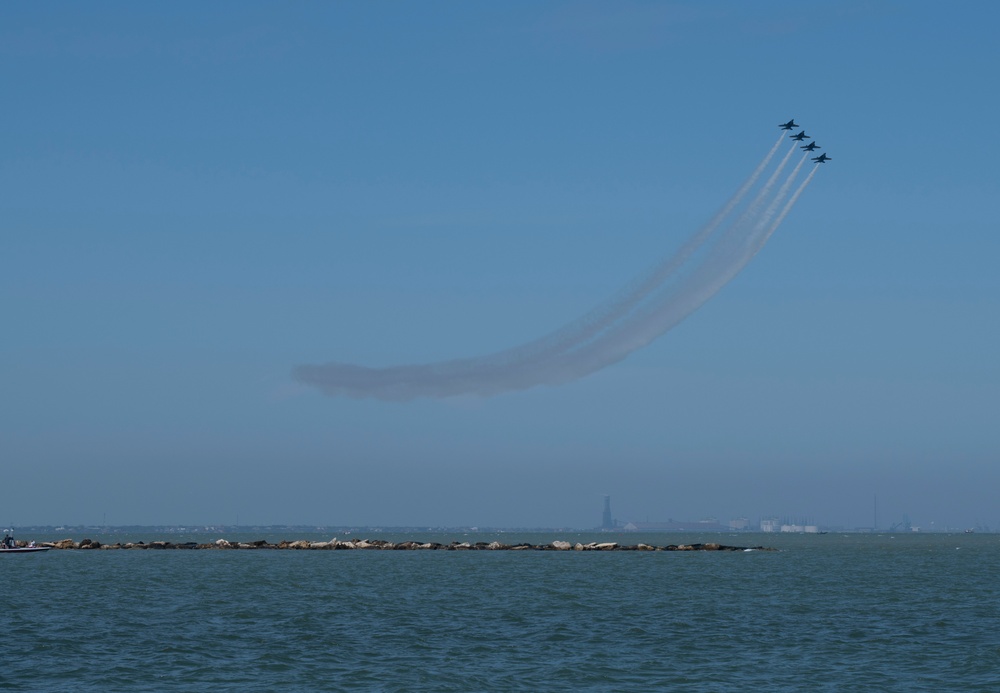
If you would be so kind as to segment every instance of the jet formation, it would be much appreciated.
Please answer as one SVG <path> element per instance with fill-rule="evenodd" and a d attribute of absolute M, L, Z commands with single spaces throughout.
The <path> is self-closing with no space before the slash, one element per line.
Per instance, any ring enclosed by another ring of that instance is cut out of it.
<path fill-rule="evenodd" d="M 799 132 L 789 137 L 794 141 L 801 142 L 810 137 L 804 129 Z M 799 148 L 811 153 L 818 149 L 822 149 L 814 140 Z M 779 128 L 783 130 L 790 130 L 801 127 L 791 119 L 787 123 L 779 124 Z M 814 163 L 821 164 L 828 161 L 832 161 L 832 157 L 828 157 L 825 153 L 811 159 Z"/>

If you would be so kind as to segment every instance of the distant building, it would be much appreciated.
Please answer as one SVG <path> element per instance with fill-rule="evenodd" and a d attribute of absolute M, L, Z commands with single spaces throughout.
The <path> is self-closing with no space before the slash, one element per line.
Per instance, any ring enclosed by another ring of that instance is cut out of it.
<path fill-rule="evenodd" d="M 819 527 L 816 525 L 790 524 L 782 524 L 779 531 L 786 533 L 819 533 Z"/>
<path fill-rule="evenodd" d="M 760 532 L 774 532 L 778 531 L 780 526 L 777 518 L 763 518 L 760 522 Z"/>
<path fill-rule="evenodd" d="M 604 495 L 604 506 L 601 529 L 609 530 L 614 529 L 614 523 L 611 510 L 610 499 L 610 495 Z"/>
<path fill-rule="evenodd" d="M 729 521 L 729 529 L 732 530 L 739 531 L 748 530 L 750 526 L 749 520 L 746 518 L 738 518 Z"/>

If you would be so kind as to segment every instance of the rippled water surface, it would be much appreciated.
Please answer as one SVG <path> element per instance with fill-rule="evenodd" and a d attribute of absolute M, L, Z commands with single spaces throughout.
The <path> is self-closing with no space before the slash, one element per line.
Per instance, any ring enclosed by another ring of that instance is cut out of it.
<path fill-rule="evenodd" d="M 1000 690 L 1000 535 L 643 535 L 613 538 L 659 544 L 716 541 L 727 544 L 776 546 L 781 552 L 648 553 L 376 551 L 64 551 L 0 557 L 6 607 L 0 610 L 0 688 L 30 691 L 109 691 L 526 690 L 688 690 L 692 691 L 783 690 Z M 608 535 L 504 535 L 502 541 L 606 540 Z M 441 537 L 407 535 L 417 539 L 490 541 L 497 536 Z"/>

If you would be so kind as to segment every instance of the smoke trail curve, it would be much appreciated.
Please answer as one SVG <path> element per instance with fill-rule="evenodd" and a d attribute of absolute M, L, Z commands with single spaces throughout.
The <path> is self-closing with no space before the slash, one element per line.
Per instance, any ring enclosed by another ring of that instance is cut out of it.
<path fill-rule="evenodd" d="M 674 285 L 664 287 L 642 312 L 618 323 L 593 342 L 582 346 L 559 360 L 535 365 L 536 377 L 541 378 L 543 372 L 547 374 L 546 382 L 554 384 L 575 379 L 618 362 L 634 351 L 647 345 L 676 325 L 710 299 L 740 272 L 756 254 L 784 218 L 815 173 L 815 168 L 784 207 L 780 215 L 768 228 L 767 237 L 755 243 L 740 243 L 730 242 L 766 227 L 798 175 L 802 165 L 802 160 L 785 181 L 761 217 L 743 215 L 727 233 L 727 237 L 715 246 L 709 256 L 691 273 Z M 789 157 L 786 157 L 768 183 L 751 205 L 760 207 Z"/>
<path fill-rule="evenodd" d="M 650 343 L 710 299 L 748 263 L 774 233 L 815 173 L 815 168 L 775 217 L 804 161 L 800 161 L 776 194 L 772 189 L 795 148 L 791 149 L 740 215 L 724 225 L 762 174 L 780 145 L 780 137 L 759 165 L 719 212 L 674 254 L 633 283 L 613 299 L 566 326 L 530 343 L 480 357 L 431 363 L 376 368 L 335 362 L 326 364 L 296 366 L 293 377 L 332 396 L 371 397 L 387 400 L 406 400 L 418 397 L 445 397 L 469 393 L 487 396 L 544 384 L 556 384 L 576 379 L 625 358 L 629 353 Z"/>
<path fill-rule="evenodd" d="M 758 242 L 754 251 L 755 254 L 760 251 L 783 221 L 807 186 L 808 186 L 818 170 L 818 166 L 814 166 L 812 170 L 786 204 L 781 212 Z"/>
<path fill-rule="evenodd" d="M 722 223 L 742 201 L 764 171 L 783 141 L 783 132 L 762 160 L 737 191 L 709 221 L 676 252 L 627 285 L 608 301 L 559 329 L 530 342 L 477 358 L 481 362 L 514 362 L 526 358 L 539 358 L 546 354 L 559 353 L 572 346 L 592 337 L 629 312 L 658 287 L 708 241 Z M 787 155 L 781 166 L 787 161 Z"/>

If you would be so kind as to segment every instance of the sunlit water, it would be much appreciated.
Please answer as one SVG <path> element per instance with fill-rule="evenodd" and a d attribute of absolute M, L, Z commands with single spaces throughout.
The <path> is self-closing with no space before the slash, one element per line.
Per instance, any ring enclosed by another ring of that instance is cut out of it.
<path fill-rule="evenodd" d="M 0 688 L 30 691 L 143 691 L 493 690 L 886 691 L 1000 690 L 1000 535 L 739 535 L 641 534 L 611 539 L 659 544 L 716 541 L 727 544 L 776 546 L 781 552 L 646 553 L 379 551 L 64 551 L 0 557 L 5 606 L 0 611 Z M 564 534 L 502 535 L 501 541 L 607 540 L 609 536 Z M 378 537 L 490 541 L 497 535 Z"/>

